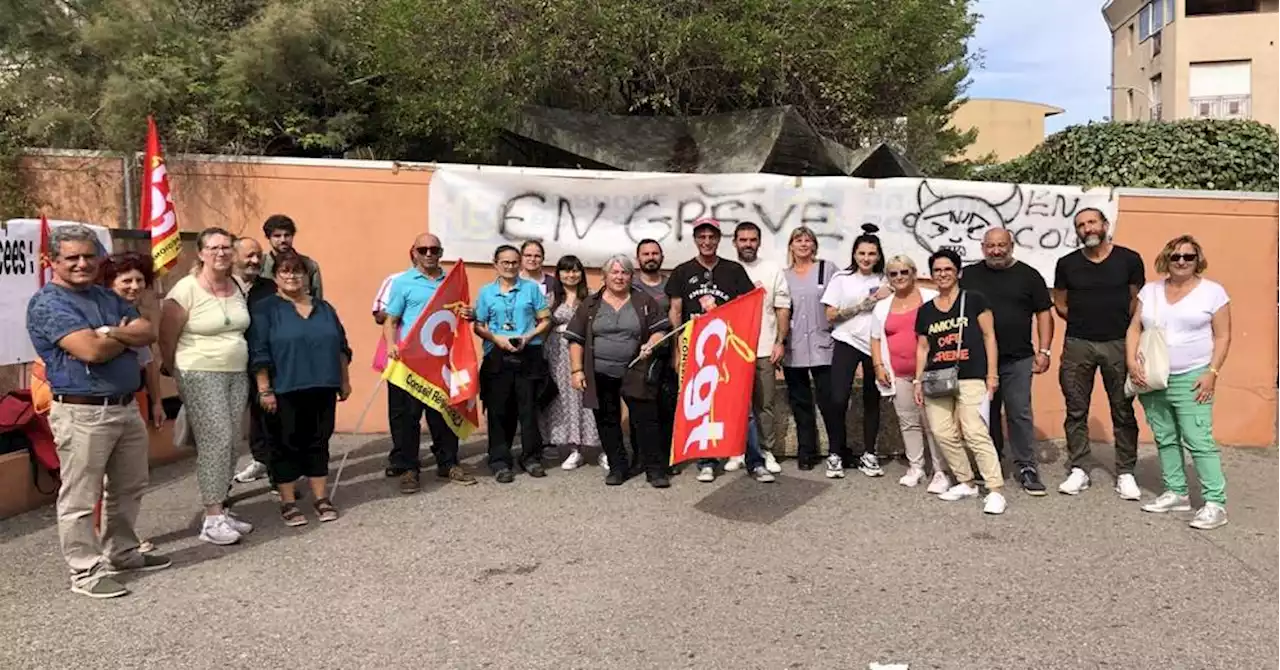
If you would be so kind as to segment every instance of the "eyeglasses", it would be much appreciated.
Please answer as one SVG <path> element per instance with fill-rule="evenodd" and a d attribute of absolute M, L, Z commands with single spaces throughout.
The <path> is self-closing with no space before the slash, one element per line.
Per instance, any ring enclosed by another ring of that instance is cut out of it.
<path fill-rule="evenodd" d="M 520 261 L 497 261 L 496 264 L 501 267 L 508 268 L 514 268 L 520 265 Z"/>
<path fill-rule="evenodd" d="M 443 252 L 443 248 L 440 246 L 423 246 L 414 248 L 416 253 L 423 256 L 432 255 L 440 256 Z"/>
<path fill-rule="evenodd" d="M 227 254 L 232 253 L 233 249 L 229 246 L 212 246 L 210 247 L 205 247 L 204 250 L 210 252 L 214 254 Z"/>
<path fill-rule="evenodd" d="M 910 276 L 911 272 L 910 270 L 904 270 L 891 270 L 887 272 L 887 275 L 892 278 L 907 276 Z"/>
<path fill-rule="evenodd" d="M 1198 258 L 1198 253 L 1174 253 L 1169 256 L 1169 259 L 1174 262 L 1195 262 Z"/>
<path fill-rule="evenodd" d="M 956 269 L 953 267 L 940 267 L 936 268 L 932 268 L 932 275 L 952 274 L 956 273 Z"/>

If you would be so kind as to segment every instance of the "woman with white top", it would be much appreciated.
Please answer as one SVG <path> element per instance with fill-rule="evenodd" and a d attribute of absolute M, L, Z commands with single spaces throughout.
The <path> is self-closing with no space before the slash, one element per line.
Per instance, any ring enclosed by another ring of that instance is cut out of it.
<path fill-rule="evenodd" d="M 1204 505 L 1189 524 L 1194 528 L 1208 530 L 1227 525 L 1225 483 L 1219 450 L 1213 436 L 1212 413 L 1217 377 L 1229 351 L 1231 319 L 1228 295 L 1222 285 L 1201 276 L 1208 265 L 1202 247 L 1194 238 L 1186 234 L 1168 242 L 1155 260 L 1155 270 L 1167 278 L 1148 283 L 1138 292 L 1138 303 L 1126 335 L 1126 358 L 1128 371 L 1157 444 L 1165 491 L 1154 501 L 1142 507 L 1145 512 L 1160 513 L 1190 510 L 1182 446 L 1189 450 L 1200 480 Z M 1143 329 L 1163 327 L 1170 370 L 1166 389 L 1148 391 L 1144 364 L 1139 349 L 1139 339 Z"/>
<path fill-rule="evenodd" d="M 543 295 L 549 302 L 555 292 L 558 281 L 556 275 L 544 272 L 545 250 L 542 244 L 536 240 L 527 240 L 520 246 L 521 266 L 519 277 L 537 283 Z"/>
<path fill-rule="evenodd" d="M 891 295 L 892 291 L 885 282 L 883 272 L 885 263 L 876 225 L 865 224 L 863 233 L 854 240 L 851 266 L 833 276 L 822 297 L 827 320 L 834 325 L 831 373 L 831 390 L 832 414 L 840 419 L 840 424 L 833 433 L 825 473 L 828 478 L 844 478 L 844 464 L 855 461 L 855 454 L 848 448 L 847 425 L 844 420 L 852 393 L 852 386 L 858 367 L 862 368 L 864 382 L 862 394 L 863 420 L 863 438 L 856 466 L 864 475 L 875 477 L 883 475 L 876 453 L 875 443 L 879 430 L 880 408 L 880 394 L 874 387 L 875 376 L 870 341 L 873 320 L 872 311 L 876 303 Z"/>
<path fill-rule="evenodd" d="M 877 387 L 882 395 L 892 397 L 909 465 L 907 473 L 899 479 L 899 484 L 908 487 L 916 487 L 925 477 L 925 446 L 927 442 L 933 476 L 927 490 L 931 494 L 941 494 L 951 486 L 946 463 L 932 434 L 928 429 L 922 408 L 915 403 L 913 382 L 915 378 L 917 348 L 918 344 L 915 328 L 916 317 L 921 305 L 937 297 L 937 291 L 917 285 L 918 270 L 913 260 L 903 254 L 888 259 L 885 271 L 894 294 L 877 303 L 872 312 L 874 319 L 871 340 L 871 351 L 876 372 Z"/>
<path fill-rule="evenodd" d="M 821 301 L 826 287 L 838 270 L 835 264 L 817 259 L 818 239 L 811 229 L 801 226 L 791 232 L 788 245 L 788 266 L 785 272 L 792 303 L 791 322 L 782 365 L 789 403 L 796 428 L 798 469 L 811 470 L 820 462 L 815 411 L 815 389 L 818 398 L 817 407 L 822 413 L 829 444 L 834 441 L 836 431 L 843 432 L 843 415 L 833 410 L 831 402 L 830 375 L 833 345 L 830 326 Z"/>

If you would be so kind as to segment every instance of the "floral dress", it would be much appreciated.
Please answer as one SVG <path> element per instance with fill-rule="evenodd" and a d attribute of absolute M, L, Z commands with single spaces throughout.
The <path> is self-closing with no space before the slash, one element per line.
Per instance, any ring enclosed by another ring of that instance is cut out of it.
<path fill-rule="evenodd" d="M 559 388 L 559 393 L 548 407 L 539 415 L 540 430 L 545 443 L 555 445 L 596 446 L 600 445 L 593 411 L 583 408 L 582 393 L 571 386 L 571 366 L 567 341 L 563 336 L 563 331 L 581 303 L 577 305 L 560 304 L 552 314 L 553 329 L 546 339 L 544 349 L 552 377 Z"/>

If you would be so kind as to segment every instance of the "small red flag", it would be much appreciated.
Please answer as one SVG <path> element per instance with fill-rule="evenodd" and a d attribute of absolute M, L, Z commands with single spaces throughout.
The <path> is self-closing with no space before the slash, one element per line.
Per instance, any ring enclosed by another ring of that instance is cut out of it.
<path fill-rule="evenodd" d="M 148 127 L 144 157 L 141 202 L 140 228 L 151 232 L 151 252 L 155 273 L 159 276 L 170 270 L 177 261 L 181 251 L 181 243 L 174 205 L 171 196 L 171 190 L 154 120 L 149 115 L 147 121 Z"/>

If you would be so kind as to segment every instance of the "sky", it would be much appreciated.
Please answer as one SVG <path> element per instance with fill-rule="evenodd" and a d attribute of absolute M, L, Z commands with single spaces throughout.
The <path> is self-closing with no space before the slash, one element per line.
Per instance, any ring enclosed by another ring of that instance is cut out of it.
<path fill-rule="evenodd" d="M 1110 34 L 1101 13 L 1102 0 L 977 0 L 975 9 L 981 17 L 970 49 L 980 50 L 980 65 L 971 72 L 972 82 L 966 94 L 970 98 L 1009 98 L 1042 103 L 1065 109 L 1065 113 L 1046 118 L 1046 133 L 1053 133 L 1067 126 L 1094 120 L 1100 121 L 1110 113 L 1109 92 L 1111 57 Z"/>

